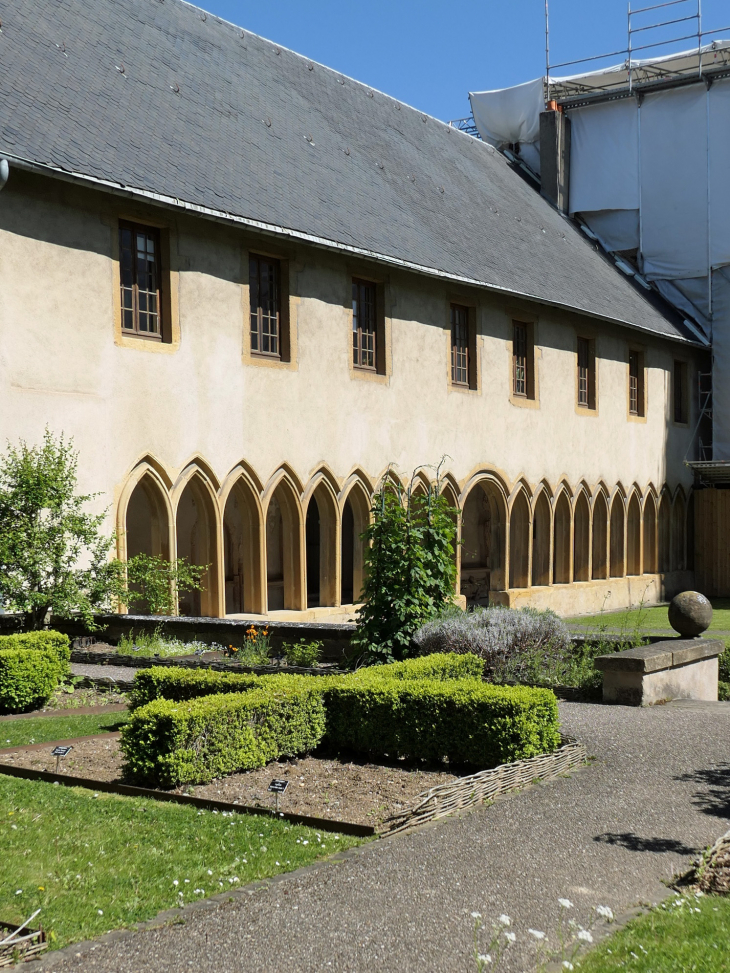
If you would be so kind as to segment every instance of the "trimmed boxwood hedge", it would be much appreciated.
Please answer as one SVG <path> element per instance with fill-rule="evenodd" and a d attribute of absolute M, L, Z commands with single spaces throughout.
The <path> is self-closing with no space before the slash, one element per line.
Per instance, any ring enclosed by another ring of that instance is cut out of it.
<path fill-rule="evenodd" d="M 66 634 L 51 630 L 48 631 L 36 631 L 0 636 L 0 650 L 14 649 L 33 650 L 38 650 L 53 654 L 59 659 L 59 679 L 69 674 L 70 652 L 70 643 L 69 638 Z"/>
<path fill-rule="evenodd" d="M 215 694 L 243 692 L 268 680 L 293 677 L 285 673 L 261 676 L 201 669 L 189 669 L 158 666 L 140 670 L 136 673 L 130 695 L 130 705 L 133 710 L 158 699 L 181 701 Z M 373 676 L 403 680 L 426 679 L 448 680 L 468 678 L 481 678 L 484 663 L 477 655 L 444 653 L 381 666 L 360 669 L 353 675 L 359 679 Z M 328 678 L 324 676 L 312 677 L 322 681 Z M 322 689 L 326 683 L 321 682 Z"/>
<path fill-rule="evenodd" d="M 484 661 L 474 654 L 436 653 L 431 655 L 374 667 L 366 667 L 357 671 L 358 677 L 369 677 L 374 676 L 404 680 L 428 679 L 441 681 L 467 678 L 481 679 L 484 671 Z"/>
<path fill-rule="evenodd" d="M 38 707 L 47 701 L 58 684 L 63 664 L 55 652 L 35 649 L 21 649 L 9 648 L 0 650 L 0 711 L 11 712 L 20 712 Z"/>
<path fill-rule="evenodd" d="M 558 708 L 555 695 L 548 689 L 494 686 L 471 680 L 449 681 L 384 679 L 373 676 L 333 681 L 324 689 L 327 714 L 327 741 L 334 747 L 376 755 L 402 756 L 437 761 L 447 757 L 451 763 L 472 765 L 482 769 L 552 751 L 560 744 Z"/>
<path fill-rule="evenodd" d="M 133 780 L 169 787 L 187 783 L 205 783 L 224 775 L 263 766 L 273 759 L 305 753 L 315 748 L 323 738 L 325 730 L 325 710 L 318 679 L 283 675 L 242 693 L 219 694 L 182 702 L 159 699 L 135 710 L 127 724 L 122 727 L 121 745 L 126 759 L 125 774 Z"/>
<path fill-rule="evenodd" d="M 156 666 L 136 671 L 130 695 L 130 708 L 136 709 L 158 699 L 166 699 L 179 702 L 215 694 L 243 692 L 260 684 L 262 677 L 250 674 L 224 672 L 202 669 L 190 669 Z"/>

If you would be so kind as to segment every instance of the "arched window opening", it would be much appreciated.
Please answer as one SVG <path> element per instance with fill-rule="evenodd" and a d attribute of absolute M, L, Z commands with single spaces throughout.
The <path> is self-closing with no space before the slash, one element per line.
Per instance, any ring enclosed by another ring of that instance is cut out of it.
<path fill-rule="evenodd" d="M 529 507 L 524 493 L 520 491 L 513 504 L 510 517 L 510 588 L 526 588 L 529 584 L 529 558 L 530 520 Z"/>
<path fill-rule="evenodd" d="M 611 509 L 610 526 L 610 577 L 623 577 L 625 572 L 624 565 L 624 507 L 621 495 L 617 494 L 614 498 Z"/>
<path fill-rule="evenodd" d="M 265 612 L 260 573 L 261 535 L 258 508 L 251 488 L 241 479 L 229 493 L 224 514 L 225 614 L 253 613 L 258 614 Z"/>
<path fill-rule="evenodd" d="M 606 579 L 608 575 L 608 507 L 603 493 L 599 493 L 594 501 L 593 516 L 592 549 L 592 578 L 598 580 Z"/>
<path fill-rule="evenodd" d="M 685 529 L 686 509 L 684 499 L 679 493 L 675 499 L 672 511 L 671 540 L 671 547 L 672 553 L 671 558 L 673 571 L 684 570 L 686 565 L 685 556 Z"/>
<path fill-rule="evenodd" d="M 532 569 L 532 586 L 545 586 L 549 584 L 550 549 L 550 507 L 544 490 L 538 498 L 535 506 L 533 522 Z"/>
<path fill-rule="evenodd" d="M 650 494 L 646 500 L 644 508 L 643 539 L 643 573 L 648 574 L 655 574 L 657 571 L 657 539 L 656 508 L 654 499 Z"/>
<path fill-rule="evenodd" d="M 305 533 L 306 537 L 306 565 L 307 587 L 307 607 L 316 607 L 320 605 L 321 534 L 321 525 L 318 502 L 314 496 L 310 500 L 307 510 Z"/>
<path fill-rule="evenodd" d="M 287 610 L 303 610 L 306 602 L 302 589 L 301 572 L 300 513 L 293 491 L 285 480 L 280 482 L 269 501 L 266 516 L 266 557 L 267 601 L 268 611 Z"/>
<path fill-rule="evenodd" d="M 570 504 L 566 492 L 562 492 L 556 504 L 554 522 L 553 567 L 553 584 L 567 584 L 571 581 L 570 560 L 571 521 Z"/>
<path fill-rule="evenodd" d="M 125 525 L 126 529 L 126 556 L 128 560 L 140 554 L 160 557 L 169 561 L 170 553 L 170 529 L 168 509 L 160 488 L 152 475 L 146 473 L 135 486 L 127 505 Z M 149 614 L 149 606 L 145 603 L 136 603 L 134 611 L 141 614 Z"/>
<path fill-rule="evenodd" d="M 504 590 L 505 503 L 501 494 L 489 481 L 482 481 L 474 486 L 466 498 L 461 517 L 461 566 L 460 591 L 466 598 L 468 606 L 489 605 L 489 590 Z"/>
<path fill-rule="evenodd" d="M 665 494 L 660 501 L 658 521 L 658 548 L 659 570 L 662 574 L 671 571 L 671 505 L 668 497 Z"/>
<path fill-rule="evenodd" d="M 361 537 L 367 527 L 369 520 L 369 502 L 362 489 L 353 487 L 346 499 L 343 507 L 341 533 L 341 605 L 355 604 L 359 601 L 364 581 L 363 564 L 364 549 Z"/>
<path fill-rule="evenodd" d="M 631 498 L 628 509 L 627 528 L 627 574 L 632 576 L 641 574 L 641 513 L 637 495 L 634 493 Z"/>
<path fill-rule="evenodd" d="M 579 494 L 575 507 L 574 516 L 573 581 L 588 581 L 590 577 L 589 564 L 590 538 L 590 513 L 587 499 L 584 493 Z"/>
<path fill-rule="evenodd" d="M 201 578 L 202 590 L 183 593 L 179 599 L 179 610 L 181 615 L 197 617 L 218 617 L 218 554 L 215 510 L 211 496 L 200 476 L 196 474 L 189 481 L 185 487 L 178 503 L 176 521 L 178 557 L 185 558 L 191 565 L 208 566 Z"/>
<path fill-rule="evenodd" d="M 321 481 L 309 500 L 305 522 L 307 597 L 307 607 L 333 606 L 339 603 L 339 591 L 336 584 L 337 564 L 336 540 L 337 536 L 337 508 L 333 495 Z"/>

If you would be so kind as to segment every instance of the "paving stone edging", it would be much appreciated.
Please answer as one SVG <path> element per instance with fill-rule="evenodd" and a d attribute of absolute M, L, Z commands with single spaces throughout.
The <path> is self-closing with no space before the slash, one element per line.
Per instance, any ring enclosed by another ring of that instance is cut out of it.
<path fill-rule="evenodd" d="M 267 666 L 249 666 L 235 661 L 217 660 L 206 660 L 198 658 L 122 655 L 115 652 L 97 652 L 74 648 L 71 652 L 70 662 L 74 664 L 108 666 L 137 669 L 156 667 L 175 667 L 191 669 L 209 669 L 215 671 L 262 675 L 277 674 L 297 674 L 322 676 L 329 675 L 343 675 L 350 671 L 331 666 L 315 667 L 306 667 L 271 665 Z"/>

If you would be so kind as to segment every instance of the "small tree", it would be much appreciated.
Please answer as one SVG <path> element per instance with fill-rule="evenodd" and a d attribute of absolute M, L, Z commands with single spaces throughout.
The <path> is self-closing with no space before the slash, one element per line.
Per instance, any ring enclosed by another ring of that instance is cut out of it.
<path fill-rule="evenodd" d="M 373 498 L 371 523 L 362 536 L 365 543 L 365 579 L 362 596 L 363 605 L 358 612 L 358 629 L 352 644 L 371 659 L 386 662 L 407 657 L 411 653 L 413 633 L 426 621 L 435 617 L 454 596 L 456 526 L 453 509 L 442 492 L 438 467 L 436 484 L 424 495 L 412 493 L 413 480 L 406 491 L 387 488 L 384 483 Z"/>
<path fill-rule="evenodd" d="M 126 578 L 127 584 L 122 600 L 128 607 L 143 605 L 153 615 L 172 615 L 177 609 L 179 595 L 185 592 L 202 589 L 202 576 L 210 565 L 204 566 L 189 564 L 184 557 L 172 562 L 156 555 L 138 554 L 126 563 Z"/>
<path fill-rule="evenodd" d="M 94 611 L 104 607 L 123 591 L 123 578 L 118 562 L 109 561 L 109 553 L 115 538 L 100 533 L 106 512 L 94 515 L 84 512 L 84 506 L 99 494 L 76 494 L 78 455 L 62 434 L 57 441 L 46 427 L 42 445 L 30 447 L 22 440 L 17 449 L 8 444 L 8 452 L 0 462 L 0 597 L 5 607 L 24 613 L 26 629 L 42 628 L 49 612 L 64 619 L 78 613 L 92 629 Z"/>

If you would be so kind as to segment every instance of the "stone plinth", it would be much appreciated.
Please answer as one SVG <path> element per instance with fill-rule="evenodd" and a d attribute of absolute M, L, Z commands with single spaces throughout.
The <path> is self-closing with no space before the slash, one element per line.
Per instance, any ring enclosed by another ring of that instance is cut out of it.
<path fill-rule="evenodd" d="M 596 657 L 595 667 L 603 671 L 603 702 L 639 706 L 647 706 L 673 699 L 718 700 L 718 656 L 725 650 L 724 642 L 710 638 L 661 641 L 652 645 Z"/>

